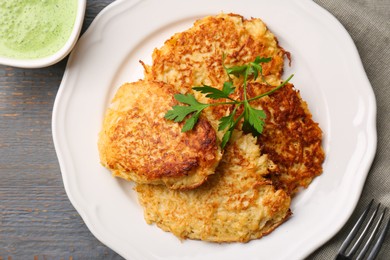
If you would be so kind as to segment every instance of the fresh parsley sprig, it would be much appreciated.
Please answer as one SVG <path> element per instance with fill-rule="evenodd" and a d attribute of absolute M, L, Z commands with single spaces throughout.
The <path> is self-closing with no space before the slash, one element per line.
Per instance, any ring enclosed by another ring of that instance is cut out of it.
<path fill-rule="evenodd" d="M 251 76 L 255 81 L 260 75 L 263 82 L 267 83 L 264 78 L 263 71 L 261 63 L 271 62 L 271 58 L 263 58 L 257 57 L 254 61 L 240 66 L 226 67 L 223 61 L 223 66 L 230 80 L 223 83 L 222 90 L 206 85 L 193 87 L 193 90 L 201 92 L 208 98 L 216 100 L 221 99 L 228 100 L 224 102 L 206 103 L 202 103 L 196 100 L 195 96 L 191 94 L 176 94 L 173 98 L 186 105 L 175 105 L 165 114 L 165 118 L 177 122 L 185 121 L 181 132 L 191 131 L 196 124 L 202 111 L 208 107 L 220 105 L 234 105 L 233 111 L 226 116 L 220 118 L 219 122 L 218 131 L 225 131 L 220 147 L 224 148 L 230 139 L 233 131 L 243 118 L 243 123 L 242 128 L 244 132 L 249 132 L 256 136 L 262 133 L 265 121 L 266 115 L 264 111 L 251 107 L 250 102 L 271 94 L 287 84 L 293 76 L 292 75 L 279 85 L 269 91 L 257 96 L 248 99 L 247 94 L 247 88 L 248 80 Z M 236 88 L 233 84 L 233 80 L 231 76 L 239 77 L 243 76 L 243 84 L 244 100 L 237 100 L 231 97 Z M 237 114 L 238 108 L 242 106 L 244 108 L 240 115 Z M 225 60 L 225 54 L 222 59 Z"/>
<path fill-rule="evenodd" d="M 189 106 L 176 105 L 172 107 L 172 110 L 170 110 L 165 114 L 165 118 L 176 122 L 180 122 L 184 120 L 188 116 L 186 115 L 192 114 L 191 118 L 186 119 L 185 123 L 182 128 L 182 133 L 191 130 L 195 125 L 199 118 L 200 114 L 205 108 L 209 107 L 209 104 L 204 104 L 197 101 L 195 97 L 191 94 L 175 94 L 174 97 L 176 100 Z"/>

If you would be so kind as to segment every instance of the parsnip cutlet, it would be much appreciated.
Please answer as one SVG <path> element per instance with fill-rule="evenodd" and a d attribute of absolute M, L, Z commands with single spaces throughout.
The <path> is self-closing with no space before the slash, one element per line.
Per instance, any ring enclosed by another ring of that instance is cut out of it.
<path fill-rule="evenodd" d="M 216 242 L 244 242 L 261 237 L 269 233 L 286 220 L 290 215 L 290 197 L 282 190 L 276 190 L 270 181 L 262 177 L 268 174 L 268 169 L 274 167 L 273 163 L 268 159 L 267 155 L 260 155 L 260 150 L 253 135 L 243 135 L 241 131 L 234 131 L 231 144 L 227 146 L 222 160 L 216 170 L 216 174 L 212 175 L 205 184 L 195 189 L 182 191 L 170 190 L 163 186 L 143 185 L 137 185 L 135 189 L 137 191 L 139 200 L 144 209 L 144 215 L 148 224 L 155 223 L 162 229 L 171 232 L 179 238 L 188 238 Z"/>
<path fill-rule="evenodd" d="M 205 118 L 201 117 L 193 131 L 182 133 L 181 129 L 182 125 L 165 119 L 164 114 L 177 102 L 174 98 L 174 91 L 171 85 L 160 82 L 139 81 L 132 83 L 127 83 L 120 87 L 107 110 L 99 137 L 98 147 L 102 164 L 112 171 L 112 175 L 140 183 L 163 184 L 172 189 L 180 189 L 193 188 L 202 184 L 214 172 L 222 156 L 220 147 L 216 136 L 216 132 Z"/>

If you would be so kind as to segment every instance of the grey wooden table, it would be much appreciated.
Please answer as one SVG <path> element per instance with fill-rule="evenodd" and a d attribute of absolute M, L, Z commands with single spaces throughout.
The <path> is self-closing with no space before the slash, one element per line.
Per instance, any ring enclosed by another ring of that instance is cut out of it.
<path fill-rule="evenodd" d="M 119 255 L 98 241 L 90 232 L 67 198 L 63 185 L 61 174 L 53 144 L 51 130 L 51 120 L 53 104 L 66 66 L 66 59 L 56 65 L 40 69 L 20 69 L 0 65 L 0 234 L 0 260 L 11 259 L 122 259 Z M 371 23 L 372 30 L 363 30 L 362 23 L 366 10 L 375 15 L 389 17 L 390 3 L 386 0 L 345 0 L 342 5 L 338 0 L 316 0 L 331 9 L 336 16 L 343 21 L 357 45 L 375 91 L 382 93 L 390 80 L 388 76 L 388 53 L 377 53 L 383 49 L 383 45 L 374 45 L 377 55 L 371 51 L 373 47 L 367 43 L 367 35 L 380 35 L 388 48 L 389 33 L 386 24 Z M 338 235 L 313 254 L 309 259 L 330 259 L 341 242 L 365 202 L 373 196 L 384 199 L 389 198 L 387 180 L 388 158 L 382 158 L 386 153 L 390 138 L 386 131 L 380 131 L 388 126 L 388 100 L 384 94 L 378 95 L 379 119 L 379 155 L 374 163 L 374 169 L 369 177 L 359 205 L 351 220 Z M 84 32 L 98 13 L 113 0 L 89 0 L 83 30 Z M 388 259 L 390 247 L 388 242 L 382 253 L 382 259 Z M 372 67 L 368 64 L 374 65 L 380 61 L 380 67 Z"/>
<path fill-rule="evenodd" d="M 69 201 L 64 189 L 59 166 L 53 144 L 51 130 L 51 117 L 54 100 L 66 66 L 66 59 L 57 64 L 43 69 L 22 69 L 4 66 L 0 66 L 0 218 L 0 260 L 6 259 L 122 259 L 121 257 L 98 241 L 89 231 L 80 217 Z M 113 0 L 88 1 L 83 31 L 87 28 L 98 13 Z"/>

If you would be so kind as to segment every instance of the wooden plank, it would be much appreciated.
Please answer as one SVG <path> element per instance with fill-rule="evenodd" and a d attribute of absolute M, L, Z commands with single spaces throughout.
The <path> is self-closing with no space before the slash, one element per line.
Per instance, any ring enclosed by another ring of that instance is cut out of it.
<path fill-rule="evenodd" d="M 98 241 L 87 228 L 83 221 L 71 204 L 65 193 L 58 163 L 53 144 L 51 130 L 51 119 L 54 100 L 66 66 L 66 59 L 55 65 L 40 69 L 22 69 L 5 66 L 0 66 L 0 221 L 0 260 L 33 259 L 122 259 L 119 255 Z M 83 28 L 83 33 L 96 15 L 108 4 L 113 1 L 103 0 L 88 1 L 86 16 Z"/>

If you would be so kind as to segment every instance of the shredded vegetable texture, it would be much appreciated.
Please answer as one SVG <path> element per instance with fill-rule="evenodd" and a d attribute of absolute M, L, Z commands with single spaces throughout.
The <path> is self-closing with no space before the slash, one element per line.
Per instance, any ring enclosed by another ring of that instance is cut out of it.
<path fill-rule="evenodd" d="M 256 57 L 255 61 L 239 66 L 227 67 L 223 64 L 225 71 L 229 77 L 229 81 L 224 82 L 222 90 L 206 85 L 193 87 L 193 90 L 201 92 L 208 98 L 216 100 L 225 99 L 225 102 L 207 103 L 202 103 L 197 100 L 193 94 L 175 94 L 173 98 L 185 105 L 175 105 L 165 114 L 165 118 L 177 122 L 185 121 L 181 131 L 184 132 L 192 130 L 196 124 L 202 111 L 206 108 L 212 106 L 225 105 L 230 104 L 235 106 L 230 114 L 219 119 L 218 131 L 225 131 L 220 147 L 224 148 L 230 139 L 233 131 L 239 122 L 243 119 L 242 130 L 257 136 L 262 133 L 266 115 L 264 111 L 251 107 L 250 102 L 273 93 L 290 81 L 293 75 L 289 76 L 286 80 L 279 85 L 269 91 L 255 97 L 248 99 L 246 91 L 248 80 L 255 80 L 260 76 L 263 82 L 267 83 L 264 78 L 262 71 L 262 67 L 261 63 L 271 62 L 271 58 L 266 58 Z M 231 97 L 236 88 L 233 84 L 231 76 L 240 77 L 244 77 L 242 88 L 244 93 L 244 100 L 237 100 Z M 243 106 L 242 113 L 237 115 L 238 108 Z"/>

